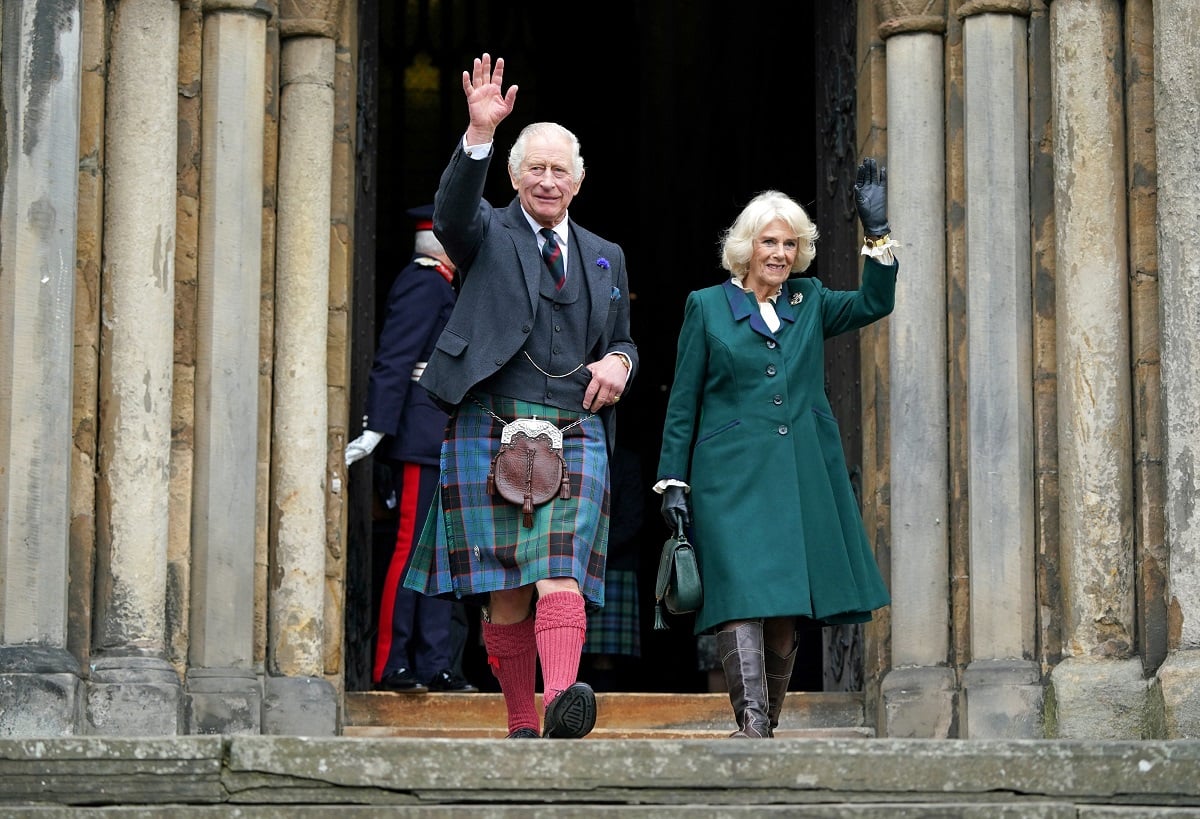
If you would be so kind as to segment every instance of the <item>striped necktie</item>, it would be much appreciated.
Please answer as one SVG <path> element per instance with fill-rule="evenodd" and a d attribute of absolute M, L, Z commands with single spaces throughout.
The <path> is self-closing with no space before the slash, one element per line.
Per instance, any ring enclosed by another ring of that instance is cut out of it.
<path fill-rule="evenodd" d="M 542 257 L 553 276 L 556 284 L 556 289 L 561 290 L 565 282 L 565 267 L 563 263 L 562 253 L 555 232 L 549 228 L 542 228 L 539 232 L 545 239 L 542 249 Z"/>

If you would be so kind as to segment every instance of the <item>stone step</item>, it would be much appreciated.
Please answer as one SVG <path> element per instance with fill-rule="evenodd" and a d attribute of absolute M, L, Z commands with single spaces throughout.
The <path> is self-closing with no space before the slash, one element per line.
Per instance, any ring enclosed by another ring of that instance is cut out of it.
<path fill-rule="evenodd" d="M 502 725 L 498 727 L 427 728 L 380 726 L 346 726 L 342 734 L 347 737 L 370 738 L 428 738 L 451 739 L 503 739 L 506 733 Z M 732 724 L 720 730 L 657 728 L 596 728 L 585 738 L 591 740 L 639 739 L 644 740 L 714 740 L 727 738 L 732 728 Z M 779 729 L 774 733 L 777 739 L 824 739 L 847 738 L 868 739 L 875 735 L 873 729 L 864 728 L 843 728 Z"/>
<path fill-rule="evenodd" d="M 720 819 L 769 815 L 843 819 L 1200 819 L 1200 741 L 909 740 L 879 738 L 861 739 L 578 741 L 509 742 L 491 739 L 235 736 L 0 738 L 0 817 L 7 819 L 132 819 L 136 817 L 273 819 L 419 817 L 446 819 L 668 817 Z"/>
<path fill-rule="evenodd" d="M 495 693 L 445 693 L 401 694 L 389 692 L 347 692 L 345 699 L 344 734 L 348 736 L 385 737 L 499 738 L 505 735 L 506 718 L 502 695 Z M 726 737 L 733 728 L 733 713 L 726 693 L 618 693 L 602 692 L 597 694 L 597 724 L 589 738 L 710 739 Z M 874 736 L 874 731 L 865 724 L 862 693 L 790 692 L 786 698 L 777 734 L 781 738 L 861 738 Z"/>

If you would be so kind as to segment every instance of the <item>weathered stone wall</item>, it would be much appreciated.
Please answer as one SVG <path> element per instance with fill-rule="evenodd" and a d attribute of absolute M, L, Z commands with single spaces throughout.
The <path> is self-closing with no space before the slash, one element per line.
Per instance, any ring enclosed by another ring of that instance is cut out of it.
<path fill-rule="evenodd" d="M 167 480 L 165 580 L 157 592 L 166 596 L 161 633 L 165 657 L 182 681 L 193 664 L 193 524 L 196 472 L 196 424 L 198 335 L 202 327 L 203 252 L 200 248 L 204 207 L 204 43 L 206 15 L 229 12 L 256 14 L 268 21 L 263 54 L 266 70 L 261 103 L 248 106 L 245 116 L 262 117 L 261 265 L 258 325 L 255 477 L 254 572 L 251 595 L 253 668 L 261 675 L 267 663 L 269 598 L 272 405 L 274 397 L 277 221 L 280 206 L 277 194 L 279 159 L 280 8 L 267 0 L 179 0 L 176 151 L 173 333 L 171 346 L 169 476 Z M 71 513 L 69 648 L 86 662 L 92 650 L 98 501 L 95 491 L 100 441 L 102 297 L 106 199 L 105 112 L 108 107 L 113 11 L 103 3 L 83 2 L 83 62 L 81 87 L 75 323 L 75 360 Z M 341 683 L 344 554 L 344 524 L 339 480 L 346 421 L 348 296 L 352 271 L 356 60 L 354 3 L 291 3 L 287 8 L 289 37 L 335 37 L 335 68 L 332 79 L 333 121 L 327 274 L 330 323 L 328 338 L 328 435 L 325 502 L 314 540 L 325 545 L 318 586 L 325 599 L 325 616 L 318 627 L 318 671 L 338 688 Z"/>
<path fill-rule="evenodd" d="M 945 235 L 900 236 L 902 265 L 928 252 L 944 253 L 944 299 L 946 543 L 931 569 L 893 563 L 921 550 L 920 537 L 895 550 L 897 453 L 894 403 L 904 399 L 892 374 L 905 354 L 886 320 L 861 332 L 864 520 L 884 573 L 908 596 L 926 578 L 945 600 L 922 601 L 915 622 L 883 610 L 865 630 L 868 710 L 883 715 L 881 682 L 896 665 L 933 668 L 960 693 L 967 678 L 1051 683 L 1050 729 L 1085 735 L 1097 721 L 1118 735 L 1195 736 L 1199 684 L 1191 463 L 1194 403 L 1196 195 L 1196 6 L 1184 0 L 913 0 L 858 0 L 857 154 L 888 162 L 893 103 L 888 46 L 909 71 L 923 65 L 927 35 L 941 36 Z M 327 689 L 341 692 L 344 654 L 346 513 L 342 454 L 347 436 L 355 175 L 357 6 L 323 0 L 81 0 L 75 220 L 71 351 L 40 363 L 70 369 L 69 432 L 57 438 L 70 462 L 66 553 L 44 553 L 33 577 L 67 583 L 66 596 L 9 588 L 6 604 L 46 605 L 41 621 L 65 620 L 65 654 L 82 661 L 75 684 L 104 648 L 122 660 L 98 667 L 107 695 L 92 700 L 96 716 L 116 720 L 141 708 L 131 690 L 163 695 L 161 714 L 143 724 L 174 725 L 170 681 L 196 669 L 198 571 L 196 482 L 203 479 L 204 334 L 214 330 L 205 299 L 205 219 L 217 199 L 206 187 L 205 104 L 216 105 L 205 41 L 209 16 L 248 13 L 262 22 L 263 95 L 234 110 L 261 127 L 261 220 L 253 390 L 257 391 L 245 441 L 253 466 L 252 560 L 248 560 L 249 674 L 294 676 L 328 716 Z M 982 453 L 989 429 L 971 414 L 982 398 L 1007 399 L 1021 393 L 1019 445 Z M 994 81 L 1028 128 L 1010 147 L 976 120 Z M 975 336 L 998 308 L 980 295 L 1002 298 L 1000 274 L 1022 300 L 1019 325 Z M 329 132 L 307 132 L 304 106 L 290 123 L 280 89 L 287 83 L 328 116 Z M 5 327 L 27 319 L 13 305 L 38 289 L 4 269 Z M 280 549 L 280 524 L 292 485 L 307 492 L 303 518 Z M 993 339 L 1020 364 L 1004 372 L 970 363 Z M 289 167 L 280 143 L 297 139 L 320 154 L 310 167 Z M 1125 724 L 1091 716 L 1097 688 L 1114 694 L 1104 708 L 1136 711 Z M 288 301 L 300 287 L 316 307 L 310 340 Z M 325 414 L 301 440 L 287 437 L 300 412 L 316 405 Z M 44 671 L 54 663 L 22 646 L 23 634 L 5 653 Z M 297 355 L 296 372 L 314 366 L 298 393 L 279 389 Z M 999 156 L 1001 177 L 1028 191 L 985 188 Z M 1008 527 L 1018 533 L 1016 552 L 987 546 Z M 1088 239 L 1094 211 L 1106 213 L 1103 246 Z M 20 15 L 6 6 L 3 42 L 14 42 Z M 309 717 L 282 709 L 272 724 L 280 731 Z M 20 370 L 11 344 L 2 374 L 14 384 Z M 956 734 L 965 723 L 957 710 L 935 730 Z M 905 652 L 892 652 L 896 621 L 905 629 Z M 991 209 L 995 224 L 970 224 L 969 215 Z M 996 48 L 1002 59 L 974 63 L 983 48 Z M 982 659 L 1028 664 L 1015 667 L 971 666 Z M 16 458 L 11 428 L 0 450 Z M 146 227 L 162 227 L 158 253 Z M 6 169 L 19 158 L 10 136 Z M 978 517 L 991 502 L 997 523 Z M 92 722 L 89 731 L 130 729 Z M 319 171 L 330 184 L 305 187 Z M 4 487 L 18 473 L 6 461 Z M 977 460 L 999 452 L 1012 462 Z M 145 290 L 145 271 L 160 279 Z"/>

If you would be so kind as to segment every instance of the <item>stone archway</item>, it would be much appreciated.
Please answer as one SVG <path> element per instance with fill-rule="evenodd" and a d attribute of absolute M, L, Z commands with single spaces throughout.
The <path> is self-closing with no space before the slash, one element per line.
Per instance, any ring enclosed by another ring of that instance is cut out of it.
<path fill-rule="evenodd" d="M 849 196 L 855 162 L 855 2 L 814 10 L 802 4 L 770 0 L 735 9 L 705 6 L 679 11 L 670 4 L 627 1 L 577 4 L 574 13 L 588 22 L 574 29 L 570 60 L 548 55 L 535 21 L 554 19 L 556 4 L 542 0 L 471 7 L 469 15 L 462 3 L 415 0 L 393 6 L 360 0 L 360 150 L 354 366 L 351 419 L 362 404 L 374 331 L 360 324 L 387 290 L 390 271 L 407 259 L 406 233 L 389 231 L 393 219 L 414 204 L 430 201 L 449 149 L 464 125 L 459 74 L 482 49 L 506 59 L 509 80 L 521 86 L 517 110 L 499 138 L 510 142 L 521 125 L 539 119 L 556 119 L 578 133 L 589 176 L 572 212 L 583 223 L 620 241 L 634 262 L 634 336 L 642 353 L 642 373 L 627 406 L 619 436 L 640 453 L 647 486 L 652 482 L 665 406 L 686 292 L 720 281 L 716 238 L 750 196 L 768 186 L 786 190 L 812 210 L 824 237 L 814 271 L 833 286 L 857 280 L 857 227 Z M 370 541 L 371 496 L 350 484 L 351 561 L 347 613 L 347 688 L 360 688 L 374 620 L 361 612 L 372 603 L 368 548 L 354 548 Z M 706 691 L 687 622 L 664 634 L 651 632 L 652 606 L 643 604 L 643 676 L 652 690 Z M 862 685 L 861 629 L 806 635 L 809 676 L 796 684 L 803 689 L 858 690 Z M 829 347 L 829 390 L 839 417 L 857 419 L 860 412 L 857 338 L 844 338 Z M 651 502 L 643 526 L 642 597 L 652 598 L 654 563 L 666 533 Z M 860 424 L 843 423 L 849 462 L 860 464 Z M 484 194 L 494 203 L 506 202 L 512 192 L 496 173 Z M 786 49 L 761 49 L 769 29 L 794 34 Z M 577 72 L 593 73 L 587 84 L 604 92 L 574 97 Z M 787 128 L 799 112 L 801 127 Z"/>

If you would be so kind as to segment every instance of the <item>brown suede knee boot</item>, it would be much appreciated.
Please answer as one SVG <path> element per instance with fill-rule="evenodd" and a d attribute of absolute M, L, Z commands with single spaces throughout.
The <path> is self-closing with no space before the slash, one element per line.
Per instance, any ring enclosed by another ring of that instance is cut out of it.
<path fill-rule="evenodd" d="M 729 735 L 734 738 L 770 738 L 770 722 L 767 714 L 768 704 L 762 623 L 757 621 L 742 624 L 732 629 L 719 631 L 716 635 L 717 648 L 723 667 L 738 730 Z"/>

